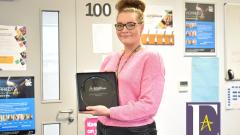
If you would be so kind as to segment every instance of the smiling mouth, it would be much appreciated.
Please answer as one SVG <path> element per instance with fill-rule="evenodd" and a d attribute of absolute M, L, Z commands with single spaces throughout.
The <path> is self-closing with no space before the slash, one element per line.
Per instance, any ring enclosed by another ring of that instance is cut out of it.
<path fill-rule="evenodd" d="M 121 35 L 121 37 L 130 37 L 132 35 Z"/>

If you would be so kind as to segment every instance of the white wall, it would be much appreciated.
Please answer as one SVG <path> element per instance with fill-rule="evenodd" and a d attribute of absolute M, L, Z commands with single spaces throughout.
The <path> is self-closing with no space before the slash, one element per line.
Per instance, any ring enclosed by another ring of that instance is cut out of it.
<path fill-rule="evenodd" d="M 169 6 L 173 8 L 173 12 L 174 20 L 173 20 L 175 39 L 175 46 L 147 46 L 150 48 L 159 50 L 163 57 L 165 65 L 166 71 L 166 78 L 165 89 L 161 105 L 157 114 L 155 118 L 157 123 L 158 135 L 186 135 L 186 102 L 191 102 L 191 57 L 184 57 L 185 38 L 185 0 L 145 0 L 148 5 L 152 5 Z M 225 84 L 224 75 L 224 28 L 224 0 L 192 0 L 191 2 L 196 2 L 211 3 L 215 4 L 216 12 L 215 20 L 216 24 L 216 46 L 217 56 L 219 59 L 219 99 L 221 103 L 221 135 L 240 135 L 240 129 L 237 128 L 240 123 L 240 119 L 239 110 L 231 111 L 225 111 L 225 99 L 224 94 L 225 90 L 224 88 Z M 115 16 L 114 14 L 107 18 L 100 18 L 90 19 L 86 17 L 82 16 L 83 18 L 80 17 L 79 19 L 84 19 L 86 24 L 84 30 L 86 32 L 91 32 L 91 23 L 115 23 Z M 93 54 L 91 58 L 92 60 L 83 65 L 81 62 L 81 59 L 78 59 L 77 70 L 78 71 L 82 71 L 86 69 L 98 69 L 100 65 L 99 58 L 100 54 L 97 55 Z M 87 47 L 91 38 L 85 35 L 84 39 L 80 39 L 81 43 L 78 43 L 78 58 L 80 58 L 81 53 L 82 55 L 87 50 L 92 50 Z M 178 93 L 178 85 L 180 81 L 189 81 L 189 91 L 185 93 Z M 113 31 L 113 46 L 115 51 L 120 49 L 121 46 L 116 36 L 115 31 Z M 115 1 L 109 0 L 104 0 L 111 4 L 114 10 Z M 240 2 L 240 0 L 234 0 L 234 2 Z M 79 11 L 84 11 L 81 7 Z"/>
<path fill-rule="evenodd" d="M 191 86 L 191 61 L 191 57 L 184 57 L 184 47 L 185 43 L 184 38 L 185 34 L 184 30 L 185 26 L 184 22 L 185 10 L 184 0 L 162 0 L 160 1 L 154 0 L 150 1 L 146 1 L 150 4 L 158 4 L 163 6 L 165 5 L 173 7 L 174 24 L 175 32 L 175 44 L 173 47 L 169 46 L 157 48 L 153 46 L 151 47 L 158 50 L 162 55 L 164 59 L 166 70 L 166 80 L 165 89 L 162 102 L 160 108 L 156 117 L 155 118 L 157 123 L 158 135 L 186 135 L 186 102 L 191 102 L 191 88 L 189 87 L 190 90 L 186 93 L 182 93 L 178 92 L 178 85 L 179 81 L 189 81 L 189 85 Z M 217 56 L 219 59 L 219 99 L 221 103 L 221 135 L 240 135 L 240 129 L 238 128 L 240 124 L 240 110 L 233 110 L 229 111 L 225 110 L 225 88 L 224 90 L 225 84 L 224 76 L 225 78 L 224 67 L 224 4 L 225 0 L 194 0 L 188 2 L 197 2 L 214 3 L 216 8 L 216 15 L 215 19 L 216 23 L 216 42 Z M 233 2 L 240 2 L 240 0 L 236 0 Z"/>
<path fill-rule="evenodd" d="M 164 95 L 158 112 L 155 118 L 157 123 L 158 135 L 186 135 L 186 102 L 191 102 L 191 57 L 184 57 L 184 50 L 185 42 L 184 38 L 185 34 L 184 27 L 185 29 L 185 9 L 184 0 L 144 0 L 150 5 L 154 4 L 164 6 L 164 5 L 173 7 L 174 24 L 175 32 L 175 46 L 149 46 L 149 48 L 156 49 L 162 54 L 164 60 L 166 71 L 166 79 Z M 219 59 L 219 92 L 219 98 L 222 105 L 221 108 L 221 135 L 240 135 L 240 110 L 225 110 L 225 83 L 224 76 L 225 78 L 224 67 L 224 0 L 192 0 L 192 2 L 198 2 L 215 3 L 216 11 L 216 40 L 217 56 Z M 84 16 L 86 12 L 85 4 L 88 3 L 87 1 L 77 0 L 76 4 L 76 8 L 80 8 L 76 19 L 80 19 L 76 22 L 82 22 L 79 24 L 84 24 L 77 27 L 80 34 L 75 36 L 78 38 L 77 46 L 77 72 L 83 71 L 89 69 L 98 69 L 102 59 L 100 56 L 106 54 L 86 54 L 86 50 L 90 52 L 92 48 L 87 45 L 91 45 L 91 25 L 85 25 L 88 23 L 115 23 L 115 14 L 108 18 L 91 18 Z M 178 85 L 179 81 L 185 81 L 189 81 L 189 91 L 186 93 L 178 93 Z M 113 42 L 114 50 L 119 50 L 121 46 L 115 34 L 113 36 Z M 103 2 L 105 1 L 111 4 L 114 10 L 114 0 L 101 0 L 95 1 L 87 0 L 90 2 Z M 19 19 L 23 23 L 33 21 L 28 19 Z M 1 18 L 1 23 L 6 22 L 3 20 L 8 20 L 10 16 L 0 16 L 3 17 L 8 17 L 7 19 Z M 240 0 L 228 0 L 228 2 L 236 2 L 240 3 Z M 8 9 L 1 9 L 4 11 L 8 11 Z M 36 19 L 38 17 L 31 15 Z M 32 70 L 28 73 L 32 74 Z M 31 63 L 28 65 L 35 65 Z M 16 0 L 17 3 L 20 0 Z M 84 36 L 81 39 L 80 36 Z M 27 2 L 31 5 L 32 3 Z"/>
<path fill-rule="evenodd" d="M 222 135 L 239 135 L 240 133 L 240 127 L 239 129 L 240 121 L 240 110 L 225 110 L 225 97 L 224 95 L 226 91 L 225 91 L 224 87 L 226 83 L 224 80 L 224 76 L 225 74 L 223 70 L 220 70 L 222 75 L 222 77 L 220 78 L 222 86 L 220 90 L 220 93 L 221 103 L 223 103 L 222 108 L 222 124 L 221 122 L 222 130 Z M 236 3 L 240 4 L 240 0 L 226 0 L 227 3 Z M 223 54 L 224 49 L 221 49 L 221 57 L 224 57 L 224 52 Z M 223 41 L 222 43 L 224 43 Z M 223 69 L 223 66 L 222 67 Z"/>

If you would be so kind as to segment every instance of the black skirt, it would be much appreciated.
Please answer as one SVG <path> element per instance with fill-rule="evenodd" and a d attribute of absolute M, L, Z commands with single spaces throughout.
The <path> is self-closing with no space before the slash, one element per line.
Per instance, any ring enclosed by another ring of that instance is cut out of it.
<path fill-rule="evenodd" d="M 107 126 L 98 121 L 97 124 L 97 135 L 157 135 L 156 125 L 154 121 L 153 123 L 147 125 L 134 127 L 119 127 L 111 126 Z"/>

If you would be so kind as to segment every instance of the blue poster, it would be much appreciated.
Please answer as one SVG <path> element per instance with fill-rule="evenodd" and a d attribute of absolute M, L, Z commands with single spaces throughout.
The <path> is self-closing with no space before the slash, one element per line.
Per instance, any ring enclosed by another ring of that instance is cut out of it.
<path fill-rule="evenodd" d="M 9 134 L 34 134 L 35 132 L 35 111 L 34 90 L 34 77 L 0 77 L 0 134 L 6 133 Z"/>
<path fill-rule="evenodd" d="M 186 3 L 185 8 L 186 8 L 185 15 L 185 52 L 188 53 L 215 53 L 215 13 L 214 4 L 208 4 L 190 3 Z"/>
<path fill-rule="evenodd" d="M 208 58 L 195 57 L 193 58 L 192 59 L 192 102 L 218 102 L 219 100 L 219 63 L 218 58 L 214 57 Z"/>

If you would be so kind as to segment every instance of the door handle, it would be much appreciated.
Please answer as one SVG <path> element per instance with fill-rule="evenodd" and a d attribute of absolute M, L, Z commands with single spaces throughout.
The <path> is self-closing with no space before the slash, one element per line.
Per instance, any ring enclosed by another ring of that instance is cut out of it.
<path fill-rule="evenodd" d="M 74 121 L 74 115 L 73 114 L 74 110 L 72 109 L 68 109 L 70 110 L 62 110 L 58 112 L 61 113 L 65 113 L 66 114 L 67 113 L 68 114 L 68 118 L 67 118 L 70 123 Z"/>
<path fill-rule="evenodd" d="M 73 109 L 68 109 L 70 110 L 62 110 L 58 112 L 60 113 L 67 113 L 72 114 L 73 113 Z"/>

